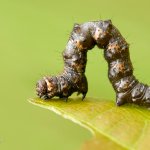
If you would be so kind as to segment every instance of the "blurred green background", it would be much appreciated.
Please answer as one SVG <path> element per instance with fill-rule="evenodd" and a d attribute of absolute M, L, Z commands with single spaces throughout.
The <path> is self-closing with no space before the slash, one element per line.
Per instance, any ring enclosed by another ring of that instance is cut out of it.
<path fill-rule="evenodd" d="M 0 91 L 1 95 L 0 102 L 0 149 L 3 150 L 51 150 L 60 150 L 77 150 L 84 141 L 91 138 L 91 134 L 85 129 L 48 111 L 32 105 L 26 100 L 29 98 L 35 97 L 35 84 L 38 79 L 45 75 L 52 74 L 57 74 L 61 72 L 63 68 L 63 62 L 61 54 L 66 44 L 74 23 L 80 23 L 93 20 L 106 19 L 112 19 L 113 24 L 119 29 L 130 45 L 131 58 L 135 69 L 135 74 L 139 80 L 145 83 L 150 83 L 150 71 L 149 67 L 150 63 L 149 57 L 150 53 L 150 48 L 148 44 L 150 43 L 150 1 L 148 0 L 128 0 L 124 1 L 116 0 L 81 0 L 74 0 L 76 1 L 68 0 L 59 1 L 47 0 L 0 0 L 0 77 Z M 107 65 L 103 57 L 103 51 L 95 47 L 93 50 L 88 52 L 88 61 L 86 74 L 89 82 L 89 91 L 87 95 L 89 97 L 97 97 L 101 99 L 111 100 L 115 101 L 115 95 L 107 78 Z"/>

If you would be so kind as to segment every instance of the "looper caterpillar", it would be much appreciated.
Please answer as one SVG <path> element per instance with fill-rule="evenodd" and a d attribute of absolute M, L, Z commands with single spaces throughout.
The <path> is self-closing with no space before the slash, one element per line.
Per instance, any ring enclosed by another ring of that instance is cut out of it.
<path fill-rule="evenodd" d="M 91 49 L 96 45 L 100 48 L 104 49 L 104 55 L 105 59 L 108 63 L 108 77 L 116 93 L 116 104 L 119 106 L 125 103 L 135 103 L 139 105 L 145 105 L 150 106 L 150 87 L 145 84 L 141 83 L 137 80 L 133 74 L 133 67 L 130 59 L 129 46 L 116 27 L 112 24 L 111 20 L 107 20 L 103 21 L 97 21 L 89 22 L 81 24 L 75 24 L 72 32 L 66 47 L 64 51 L 63 50 L 64 69 L 63 73 L 57 76 L 45 77 L 41 80 L 39 80 L 36 87 L 37 95 L 45 99 L 54 97 L 55 96 L 66 99 L 74 92 L 82 93 L 84 99 L 88 90 L 88 85 L 86 77 L 84 73 L 85 73 L 87 58 L 87 51 Z"/>

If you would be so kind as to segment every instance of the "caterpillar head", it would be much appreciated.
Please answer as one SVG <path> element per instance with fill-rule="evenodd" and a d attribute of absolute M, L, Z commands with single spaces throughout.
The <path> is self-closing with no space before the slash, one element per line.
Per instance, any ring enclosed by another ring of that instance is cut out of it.
<path fill-rule="evenodd" d="M 57 77 L 44 77 L 44 78 L 38 81 L 36 85 L 36 91 L 38 96 L 43 99 L 50 99 L 55 96 L 56 96 L 57 90 L 58 92 L 57 82 L 55 78 Z"/>
<path fill-rule="evenodd" d="M 72 35 L 74 40 L 76 44 L 76 47 L 81 51 L 92 49 L 94 47 L 95 43 L 94 39 L 93 39 L 89 30 L 88 24 L 84 24 L 78 25 L 80 24 L 75 24 L 74 27 L 73 33 Z"/>
<path fill-rule="evenodd" d="M 112 26 L 111 20 L 107 20 L 105 21 L 101 21 L 97 22 L 95 30 L 94 35 L 93 34 L 95 41 L 96 39 L 97 45 L 101 48 L 105 48 L 105 47 L 108 43 L 109 40 L 111 36 L 111 32 Z"/>

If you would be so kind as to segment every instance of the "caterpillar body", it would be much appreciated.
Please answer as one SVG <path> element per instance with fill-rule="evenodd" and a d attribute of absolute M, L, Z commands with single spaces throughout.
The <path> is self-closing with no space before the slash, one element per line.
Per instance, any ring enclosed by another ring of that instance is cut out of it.
<path fill-rule="evenodd" d="M 45 99 L 50 99 L 55 96 L 57 96 L 60 98 L 66 99 L 67 100 L 70 95 L 75 92 L 78 92 L 78 94 L 82 93 L 83 97 L 81 98 L 84 99 L 88 90 L 88 83 L 85 74 L 86 65 L 87 61 L 87 52 L 88 50 L 93 48 L 95 44 L 95 40 L 91 37 L 88 24 L 83 25 L 75 24 L 72 32 L 66 47 L 62 55 L 63 55 L 64 65 L 64 70 L 61 74 L 57 76 L 45 77 L 41 80 L 39 80 L 36 87 L 37 95 L 42 98 Z"/>
<path fill-rule="evenodd" d="M 74 92 L 82 93 L 84 99 L 88 90 L 88 83 L 85 74 L 87 58 L 87 51 L 91 49 L 96 45 L 100 48 L 104 49 L 104 55 L 105 59 L 108 63 L 108 77 L 116 93 L 116 104 L 119 106 L 125 103 L 135 103 L 139 105 L 145 105 L 150 106 L 150 88 L 148 85 L 141 83 L 137 80 L 133 74 L 133 67 L 130 59 L 129 46 L 116 27 L 112 24 L 111 20 L 104 20 L 106 21 L 99 20 L 101 21 L 96 21 L 79 24 L 75 24 L 72 32 L 66 47 L 63 53 L 64 65 L 64 69 L 63 73 L 57 76 L 45 77 L 41 80 L 39 80 L 36 87 L 37 95 L 45 99 L 54 97 L 55 96 L 66 99 Z"/>
<path fill-rule="evenodd" d="M 111 37 L 108 41 L 108 43 L 104 50 L 104 56 L 105 58 L 108 63 L 108 76 L 111 83 L 116 93 L 116 104 L 119 106 L 124 104 L 125 103 L 134 103 L 139 105 L 143 105 L 150 106 L 150 88 L 148 85 L 141 83 L 137 80 L 133 74 L 133 68 L 132 63 L 130 59 L 129 46 L 128 44 L 117 29 L 113 26 L 112 25 L 111 33 Z"/>

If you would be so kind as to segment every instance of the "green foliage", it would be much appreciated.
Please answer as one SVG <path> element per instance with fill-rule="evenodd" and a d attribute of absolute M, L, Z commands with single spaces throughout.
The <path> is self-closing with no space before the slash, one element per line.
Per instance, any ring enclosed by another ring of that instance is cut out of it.
<path fill-rule="evenodd" d="M 146 149 L 150 148 L 150 141 L 149 143 L 150 135 L 150 112 L 148 109 L 133 105 L 130 104 L 119 107 L 115 106 L 114 102 L 112 101 L 95 99 L 91 98 L 87 98 L 84 102 L 79 99 L 71 99 L 67 102 L 57 99 L 47 101 L 40 99 L 36 98 L 30 100 L 30 102 L 41 107 L 51 110 L 65 118 L 69 119 L 78 124 L 90 130 L 94 134 L 94 138 L 90 141 L 85 143 L 83 146 L 83 150 L 92 150 L 92 148 L 97 149 L 101 148 L 102 149 L 110 149 L 108 148 L 115 149 Z"/>

